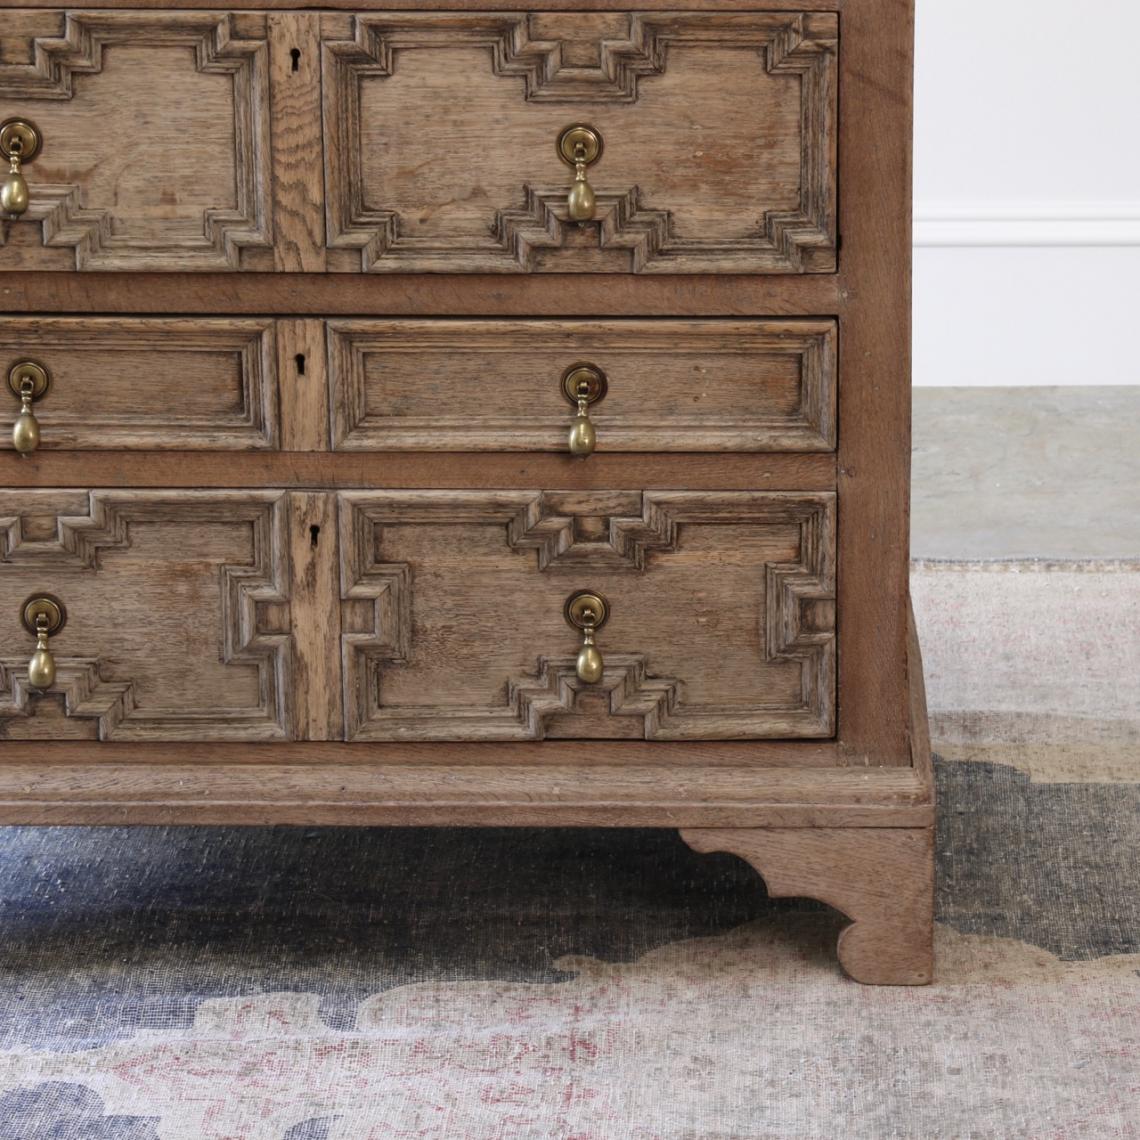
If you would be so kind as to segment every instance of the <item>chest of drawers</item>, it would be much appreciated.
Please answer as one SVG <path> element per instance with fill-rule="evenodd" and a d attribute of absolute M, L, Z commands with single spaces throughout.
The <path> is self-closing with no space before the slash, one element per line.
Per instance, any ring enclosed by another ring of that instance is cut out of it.
<path fill-rule="evenodd" d="M 913 15 L 910 0 L 645 5 L 636 11 L 601 0 L 522 7 L 332 4 L 320 12 L 273 5 L 163 9 L 146 0 L 95 10 L 0 3 L 0 115 L 7 176 L 0 230 L 0 360 L 11 427 L 0 449 L 0 822 L 626 826 L 678 828 L 693 847 L 747 858 L 774 894 L 820 898 L 849 917 L 839 960 L 860 981 L 914 984 L 931 977 L 932 793 L 919 660 L 908 605 L 910 95 Z"/>

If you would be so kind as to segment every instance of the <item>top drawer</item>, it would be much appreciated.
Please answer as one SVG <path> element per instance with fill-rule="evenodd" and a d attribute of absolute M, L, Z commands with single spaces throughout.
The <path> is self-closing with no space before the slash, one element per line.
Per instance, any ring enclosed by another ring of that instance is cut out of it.
<path fill-rule="evenodd" d="M 309 211 L 322 267 L 333 271 L 464 272 L 822 273 L 835 271 L 836 106 L 838 19 L 834 13 L 436 12 L 329 13 L 281 21 L 262 12 L 6 11 L 0 38 L 0 117 L 32 120 L 43 136 L 42 151 L 26 169 L 31 204 L 21 220 L 3 222 L 0 269 L 273 270 L 297 265 L 282 249 L 297 227 L 296 210 Z M 579 124 L 594 133 L 574 135 L 559 149 L 566 128 Z"/>

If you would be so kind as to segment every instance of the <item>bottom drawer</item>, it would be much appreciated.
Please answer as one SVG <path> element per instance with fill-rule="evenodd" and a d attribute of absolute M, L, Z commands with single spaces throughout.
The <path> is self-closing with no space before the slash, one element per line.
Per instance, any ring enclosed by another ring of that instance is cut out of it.
<path fill-rule="evenodd" d="M 574 491 L 286 491 L 38 490 L 0 492 L 0 738 L 255 742 L 313 736 L 365 741 L 524 741 L 548 738 L 683 740 L 827 738 L 835 729 L 835 495 L 828 493 Z M 55 668 L 35 657 L 37 599 L 46 598 L 40 639 Z M 51 598 L 66 620 L 56 628 Z M 327 527 L 311 525 L 312 504 Z"/>
<path fill-rule="evenodd" d="M 835 496 L 830 493 L 505 491 L 361 491 L 340 494 L 342 607 L 347 739 L 353 740 L 523 740 L 571 738 L 678 740 L 829 737 L 835 726 Z M 605 621 L 593 636 L 602 662 L 597 680 L 582 680 L 577 659 L 585 634 L 566 619 L 567 600 L 583 591 L 604 599 Z"/>

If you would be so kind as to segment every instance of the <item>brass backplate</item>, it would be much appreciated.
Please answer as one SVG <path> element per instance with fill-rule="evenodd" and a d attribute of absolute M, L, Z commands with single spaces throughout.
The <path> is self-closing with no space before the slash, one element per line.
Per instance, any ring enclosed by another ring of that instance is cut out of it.
<path fill-rule="evenodd" d="M 604 398 L 608 389 L 607 379 L 603 371 L 595 365 L 584 362 L 579 362 L 570 366 L 563 374 L 561 383 L 564 395 L 568 402 L 576 406 L 580 397 L 580 390 L 584 390 L 587 403 L 591 405 Z"/>
<path fill-rule="evenodd" d="M 26 600 L 22 608 L 22 621 L 26 629 L 34 636 L 38 634 L 37 621 L 43 615 L 47 620 L 46 631 L 50 636 L 56 633 L 65 625 L 67 618 L 66 609 L 61 601 L 51 595 L 36 595 Z"/>
<path fill-rule="evenodd" d="M 0 124 L 0 153 L 6 159 L 11 159 L 17 151 L 21 163 L 30 163 L 41 150 L 42 137 L 38 128 L 30 121 L 19 118 L 10 118 Z"/>
<path fill-rule="evenodd" d="M 40 399 L 47 391 L 50 385 L 50 375 L 42 365 L 30 360 L 23 360 L 17 362 L 10 367 L 8 374 L 8 385 L 17 398 L 22 398 L 25 384 L 31 383 L 31 396 L 34 401 Z"/>
<path fill-rule="evenodd" d="M 575 124 L 564 129 L 560 135 L 557 144 L 558 153 L 563 162 L 571 166 L 583 161 L 587 166 L 598 160 L 601 156 L 603 149 L 603 141 L 599 132 L 593 127 L 582 124 Z"/>
<path fill-rule="evenodd" d="M 608 617 L 608 604 L 604 597 L 592 591 L 578 591 L 567 598 L 564 609 L 565 620 L 573 627 L 580 630 L 588 628 L 599 629 L 605 624 Z"/>

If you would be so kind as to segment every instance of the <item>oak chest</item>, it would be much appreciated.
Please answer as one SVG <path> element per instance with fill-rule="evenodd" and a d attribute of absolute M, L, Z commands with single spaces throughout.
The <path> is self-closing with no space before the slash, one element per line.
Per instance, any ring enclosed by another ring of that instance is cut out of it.
<path fill-rule="evenodd" d="M 635 11 L 603 0 L 524 6 L 329 3 L 322 11 L 266 3 L 168 8 L 143 0 L 101 9 L 0 3 L 0 399 L 8 402 L 0 487 L 0 822 L 648 826 L 677 828 L 698 851 L 733 851 L 757 867 L 772 894 L 815 896 L 848 915 L 839 955 L 849 974 L 868 983 L 930 980 L 932 797 L 920 665 L 908 614 L 911 0 L 648 3 Z"/>

